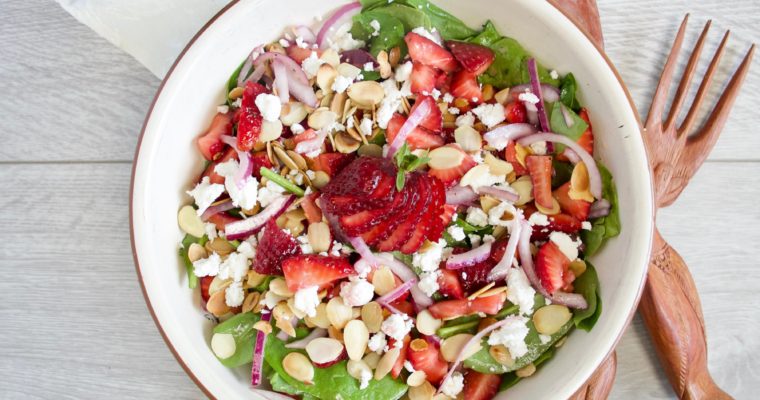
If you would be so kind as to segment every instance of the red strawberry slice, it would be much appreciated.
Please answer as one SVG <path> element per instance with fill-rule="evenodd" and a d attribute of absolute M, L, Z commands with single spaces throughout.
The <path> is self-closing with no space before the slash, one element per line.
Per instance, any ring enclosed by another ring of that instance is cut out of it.
<path fill-rule="evenodd" d="M 329 213 L 340 215 L 347 215 L 360 211 L 373 209 L 390 203 L 393 199 L 392 195 L 395 190 L 396 169 L 391 160 L 366 157 L 360 157 L 348 165 L 336 176 L 330 182 L 323 190 L 323 209 Z"/>
<path fill-rule="evenodd" d="M 208 302 L 210 295 L 209 293 L 210 285 L 214 278 L 213 276 L 207 276 L 199 278 L 200 282 L 201 297 L 202 297 L 203 302 Z"/>
<path fill-rule="evenodd" d="M 507 122 L 512 123 L 523 123 L 527 122 L 527 111 L 525 106 L 523 102 L 519 101 L 514 101 L 509 103 L 505 107 L 505 115 Z"/>
<path fill-rule="evenodd" d="M 492 244 L 491 252 L 489 257 L 483 261 L 474 265 L 462 268 L 456 271 L 466 292 L 472 292 L 478 289 L 488 283 L 488 275 L 493 268 L 503 257 L 507 243 L 507 239 L 502 239 Z M 466 249 L 461 249 L 457 248 L 454 253 L 466 251 Z"/>
<path fill-rule="evenodd" d="M 238 159 L 237 151 L 230 147 L 224 152 L 222 156 L 215 161 L 209 164 L 201 176 L 201 181 L 203 177 L 209 177 L 210 183 L 224 184 L 226 178 L 216 173 L 215 168 L 217 165 L 225 162 L 231 159 Z"/>
<path fill-rule="evenodd" d="M 350 237 L 358 236 L 368 231 L 382 222 L 387 218 L 388 212 L 385 208 L 381 207 L 370 210 L 361 211 L 354 214 L 340 217 L 339 222 L 344 233 Z"/>
<path fill-rule="evenodd" d="M 226 225 L 230 223 L 235 222 L 240 220 L 240 218 L 236 218 L 231 216 L 225 212 L 221 212 L 213 215 L 208 218 L 208 222 L 215 224 L 217 230 L 224 230 Z"/>
<path fill-rule="evenodd" d="M 463 394 L 465 400 L 492 400 L 498 392 L 501 381 L 501 375 L 495 374 L 485 374 L 472 370 L 467 370 L 464 377 L 464 385 Z"/>
<path fill-rule="evenodd" d="M 428 173 L 443 182 L 446 187 L 450 187 L 457 183 L 464 174 L 472 168 L 477 165 L 477 164 L 471 156 L 465 152 L 456 144 L 448 144 L 442 147 L 451 148 L 461 153 L 462 157 L 462 160 L 460 164 L 449 168 L 441 169 L 434 168 L 431 166 Z"/>
<path fill-rule="evenodd" d="M 490 48 L 477 44 L 452 40 L 445 43 L 455 58 L 462 66 L 466 70 L 476 75 L 479 75 L 486 71 L 494 61 L 494 53 Z"/>
<path fill-rule="evenodd" d="M 570 182 L 567 182 L 554 191 L 554 196 L 557 200 L 562 211 L 572 216 L 580 221 L 585 221 L 588 216 L 591 203 L 583 200 L 576 200 L 569 197 Z"/>
<path fill-rule="evenodd" d="M 255 99 L 259 94 L 266 93 L 267 89 L 264 86 L 254 82 L 248 81 L 246 84 L 241 103 L 241 112 L 236 116 L 239 118 L 237 132 L 237 146 L 240 151 L 250 151 L 260 136 L 263 119 L 258 108 L 255 104 Z"/>
<path fill-rule="evenodd" d="M 298 47 L 295 43 L 291 43 L 291 45 L 285 48 L 286 54 L 298 64 L 302 64 L 305 59 L 309 58 L 314 50 L 309 46 L 306 48 Z"/>
<path fill-rule="evenodd" d="M 587 129 L 581 136 L 578 140 L 577 143 L 585 149 L 588 153 L 593 155 L 594 139 L 590 120 L 587 109 L 583 108 L 579 113 L 579 117 L 585 121 L 588 125 Z"/>
<path fill-rule="evenodd" d="M 438 147 L 443 145 L 444 141 L 442 137 L 428 131 L 424 128 L 418 126 L 407 136 L 406 141 L 411 150 L 420 149 L 428 149 Z M 398 133 L 406 120 L 406 118 L 400 114 L 395 113 L 389 122 L 386 131 L 386 139 L 388 143 L 392 143 Z"/>
<path fill-rule="evenodd" d="M 400 252 L 407 254 L 412 254 L 419 249 L 427 237 L 434 218 L 439 218 L 441 205 L 440 203 L 442 198 L 445 199 L 445 192 L 442 197 L 437 193 L 436 182 L 438 186 L 442 186 L 440 182 L 434 179 L 427 179 L 429 188 L 429 200 L 423 210 L 422 217 L 416 225 L 414 231 L 409 239 L 401 245 Z"/>
<path fill-rule="evenodd" d="M 197 139 L 197 145 L 202 155 L 208 160 L 215 160 L 220 157 L 225 146 L 220 137 L 223 135 L 231 135 L 232 131 L 232 113 L 228 112 L 229 113 L 217 113 L 213 119 L 207 131 Z"/>
<path fill-rule="evenodd" d="M 420 123 L 419 125 L 427 129 L 432 132 L 440 132 L 442 129 L 442 113 L 434 99 L 430 96 L 418 96 L 410 111 L 410 115 L 414 113 L 416 109 L 424 103 L 427 104 L 431 111 Z"/>
<path fill-rule="evenodd" d="M 406 215 L 406 210 L 410 207 L 409 200 L 413 191 L 417 184 L 417 180 L 414 176 L 406 183 L 411 189 L 405 190 L 395 197 L 393 203 L 387 208 L 387 217 L 384 221 L 368 231 L 362 234 L 362 237 L 368 245 L 373 246 L 385 239 L 403 222 Z"/>
<path fill-rule="evenodd" d="M 533 195 L 537 204 L 547 209 L 552 209 L 554 205 L 551 188 L 552 164 L 552 160 L 551 156 L 541 156 L 531 155 L 526 157 L 526 163 L 531 179 L 533 187 Z"/>
<path fill-rule="evenodd" d="M 407 350 L 411 339 L 409 335 L 406 335 L 403 340 L 403 345 L 399 354 L 399 356 L 393 366 L 391 371 L 391 375 L 394 379 L 398 377 L 404 368 L 404 364 L 407 359 Z M 395 341 L 391 338 L 388 343 L 390 349 L 395 345 Z"/>
<path fill-rule="evenodd" d="M 516 143 L 513 141 L 509 141 L 505 149 L 504 157 L 512 166 L 514 170 L 516 175 L 521 176 L 527 174 L 528 172 L 527 168 L 520 163 L 517 156 L 516 149 Z"/>
<path fill-rule="evenodd" d="M 463 299 L 447 300 L 438 302 L 429 307 L 428 310 L 434 317 L 441 319 L 451 319 L 475 313 L 482 313 L 490 315 L 497 314 L 503 306 L 506 299 L 506 293 L 501 293 L 485 297 L 480 297 L 473 300 Z"/>
<path fill-rule="evenodd" d="M 557 231 L 567 233 L 576 233 L 582 229 L 581 221 L 568 214 L 561 213 L 547 217 L 549 223 L 545 226 L 541 226 L 537 225 L 533 226 L 533 230 L 531 238 L 533 240 L 546 240 L 552 232 Z M 532 214 L 537 211 L 533 205 L 529 204 L 525 206 L 524 211 L 525 216 L 529 219 Z"/>
<path fill-rule="evenodd" d="M 415 94 L 421 94 L 423 95 L 430 94 L 435 87 L 439 74 L 434 68 L 420 63 L 416 62 L 413 63 L 413 67 L 410 79 L 411 79 L 411 92 Z"/>
<path fill-rule="evenodd" d="M 310 129 L 307 129 L 303 132 L 297 135 L 293 135 L 293 140 L 294 144 L 297 144 L 306 141 L 314 139 L 317 137 L 317 133 L 314 129 L 308 128 Z"/>
<path fill-rule="evenodd" d="M 320 193 L 313 193 L 304 197 L 301 203 L 305 215 L 309 223 L 314 223 L 322 221 L 322 212 L 320 208 L 317 204 L 317 202 L 320 196 Z"/>
<path fill-rule="evenodd" d="M 438 278 L 439 289 L 438 291 L 441 295 L 450 299 L 464 299 L 464 291 L 460 283 L 457 275 L 455 271 L 440 268 L 441 274 Z"/>
<path fill-rule="evenodd" d="M 252 165 L 253 175 L 259 179 L 261 179 L 261 175 L 260 171 L 262 167 L 268 168 L 272 168 L 274 166 L 265 151 L 259 151 L 261 152 L 256 152 L 252 154 Z"/>
<path fill-rule="evenodd" d="M 407 358 L 415 370 L 424 371 L 426 376 L 427 380 L 435 385 L 439 383 L 448 371 L 448 364 L 443 358 L 436 344 L 428 339 L 426 347 L 421 348 L 410 345 L 407 351 Z"/>
<path fill-rule="evenodd" d="M 430 200 L 430 187 L 428 181 L 423 179 L 418 179 L 419 183 L 414 186 L 415 188 L 412 192 L 412 197 L 410 203 L 412 207 L 408 209 L 403 222 L 384 240 L 377 245 L 377 249 L 381 251 L 390 251 L 398 249 L 410 238 L 416 229 L 417 225 L 424 215 L 427 205 Z M 417 174 L 412 174 L 411 179 L 416 179 Z"/>
<path fill-rule="evenodd" d="M 541 247 L 536 255 L 535 267 L 537 275 L 543 287 L 550 295 L 565 285 L 564 279 L 564 275 L 568 269 L 571 260 L 568 259 L 554 242 L 548 241 Z"/>
<path fill-rule="evenodd" d="M 483 100 L 483 96 L 482 91 L 477 81 L 476 75 L 473 74 L 465 70 L 460 70 L 454 76 L 451 85 L 450 92 L 454 97 L 466 99 L 469 103 L 481 103 Z"/>
<path fill-rule="evenodd" d="M 444 48 L 433 41 L 418 34 L 410 31 L 405 37 L 405 41 L 407 45 L 409 54 L 413 61 L 418 62 L 431 67 L 436 68 L 448 73 L 453 72 L 459 65 L 452 54 Z"/>
<path fill-rule="evenodd" d="M 335 176 L 355 158 L 355 154 L 345 154 L 335 152 L 337 153 L 323 153 L 314 158 L 311 166 L 313 171 L 322 171 L 326 173 L 331 177 Z"/>
<path fill-rule="evenodd" d="M 324 287 L 337 280 L 347 277 L 355 272 L 353 267 L 346 258 L 340 257 L 312 255 L 296 255 L 285 259 L 282 263 L 282 271 L 286 281 L 289 290 L 295 292 L 302 288 L 313 286 Z"/>
<path fill-rule="evenodd" d="M 261 239 L 258 246 L 255 258 L 253 262 L 252 269 L 261 274 L 270 275 L 281 275 L 282 271 L 281 264 L 283 260 L 291 256 L 301 254 L 301 249 L 296 239 L 291 235 L 278 227 L 274 217 L 267 222 L 264 228 Z"/>

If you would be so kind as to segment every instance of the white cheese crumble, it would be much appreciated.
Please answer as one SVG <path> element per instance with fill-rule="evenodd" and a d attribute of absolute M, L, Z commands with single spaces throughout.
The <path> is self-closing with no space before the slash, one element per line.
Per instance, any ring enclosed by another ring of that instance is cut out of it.
<path fill-rule="evenodd" d="M 265 207 L 274 201 L 278 199 L 283 196 L 285 189 L 275 183 L 269 180 L 265 186 L 260 188 L 258 194 L 258 200 L 261 206 L 261 207 Z"/>
<path fill-rule="evenodd" d="M 205 232 L 208 239 L 210 241 L 218 237 L 218 232 L 216 228 L 216 225 L 212 223 L 205 223 L 204 226 Z"/>
<path fill-rule="evenodd" d="M 368 386 L 371 379 L 372 381 L 373 376 L 372 371 L 371 373 L 369 369 L 362 369 L 362 370 L 360 374 L 360 390 L 366 389 Z"/>
<path fill-rule="evenodd" d="M 307 235 L 301 235 L 296 238 L 300 246 L 301 250 L 303 254 L 313 254 L 313 249 L 310 243 Z"/>
<path fill-rule="evenodd" d="M 200 259 L 193 262 L 194 273 L 197 277 L 214 276 L 218 274 L 221 262 L 221 257 L 215 252 L 214 252 L 206 258 Z"/>
<path fill-rule="evenodd" d="M 442 385 L 440 389 L 442 393 L 451 398 L 456 398 L 463 389 L 464 385 L 464 379 L 463 375 L 459 372 L 454 372 Z"/>
<path fill-rule="evenodd" d="M 363 66 L 363 70 L 369 72 L 374 71 L 374 63 L 370 61 L 370 62 L 365 63 Z"/>
<path fill-rule="evenodd" d="M 517 211 L 513 205 L 507 202 L 502 202 L 496 206 L 491 208 L 488 213 L 488 222 L 490 225 L 507 227 L 511 230 L 513 223 L 513 218 L 515 218 L 518 211 Z M 508 219 L 502 219 L 507 212 L 512 217 Z"/>
<path fill-rule="evenodd" d="M 372 134 L 372 128 L 373 122 L 370 118 L 364 117 L 361 122 L 359 126 L 359 130 L 362 135 L 367 136 L 371 136 Z"/>
<path fill-rule="evenodd" d="M 504 108 L 500 103 L 496 103 L 494 104 L 483 104 L 479 106 L 472 110 L 472 111 L 489 129 L 504 121 L 505 119 L 505 112 Z"/>
<path fill-rule="evenodd" d="M 417 285 L 418 285 L 419 289 L 423 292 L 428 296 L 433 296 L 433 294 L 439 290 L 438 276 L 439 277 L 441 271 L 434 271 L 432 272 L 424 272 L 420 275 L 420 279 Z"/>
<path fill-rule="evenodd" d="M 438 269 L 442 259 L 443 249 L 446 245 L 445 239 L 441 239 L 437 242 L 431 243 L 429 247 L 424 251 L 415 252 L 412 262 L 414 266 L 419 268 L 425 272 L 431 272 Z"/>
<path fill-rule="evenodd" d="M 526 337 L 530 330 L 526 325 L 528 318 L 521 316 L 507 316 L 504 325 L 491 333 L 488 339 L 488 344 L 492 346 L 497 345 L 504 345 L 509 351 L 512 358 L 516 359 L 526 354 L 528 350 L 525 341 Z"/>
<path fill-rule="evenodd" d="M 388 124 L 394 113 L 398 110 L 401 105 L 402 92 L 398 88 L 395 79 L 391 78 L 380 83 L 384 90 L 385 96 L 381 102 L 380 106 L 377 112 L 377 123 L 380 128 L 386 129 Z"/>
<path fill-rule="evenodd" d="M 316 307 L 320 304 L 320 300 L 318 296 L 318 286 L 315 285 L 300 289 L 294 294 L 294 299 L 293 304 L 296 309 L 310 317 L 316 317 Z"/>
<path fill-rule="evenodd" d="M 382 332 L 378 332 L 371 337 L 368 342 L 368 346 L 369 350 L 375 352 L 379 353 L 383 351 L 383 350 L 387 345 L 386 335 Z"/>
<path fill-rule="evenodd" d="M 410 331 L 413 325 L 412 320 L 405 315 L 403 317 L 399 314 L 392 314 L 381 324 L 381 331 L 395 340 L 398 345 L 403 345 L 403 339 Z"/>
<path fill-rule="evenodd" d="M 536 104 L 539 102 L 539 98 L 534 94 L 526 90 L 524 93 L 519 94 L 518 99 L 521 101 L 526 102 L 532 104 Z"/>
<path fill-rule="evenodd" d="M 254 244 L 248 241 L 244 241 L 237 247 L 237 252 L 247 258 L 250 259 L 254 258 L 256 249 L 254 246 Z M 255 237 L 248 238 L 255 240 Z"/>
<path fill-rule="evenodd" d="M 223 114 L 227 114 L 229 111 L 229 106 L 227 105 L 219 105 L 221 106 L 217 106 L 217 112 Z"/>
<path fill-rule="evenodd" d="M 341 286 L 340 295 L 343 299 L 344 304 L 353 307 L 357 307 L 362 306 L 368 303 L 372 300 L 374 293 L 374 286 L 365 279 L 352 276 L 349 282 L 345 283 Z"/>
<path fill-rule="evenodd" d="M 281 108 L 282 104 L 279 97 L 277 96 L 265 93 L 263 93 L 256 96 L 255 103 L 261 113 L 264 120 L 272 122 L 278 121 L 281 113 Z"/>
<path fill-rule="evenodd" d="M 441 92 L 438 89 L 434 88 L 431 93 L 430 95 L 437 101 L 440 97 L 441 96 Z"/>
<path fill-rule="evenodd" d="M 416 371 L 413 365 L 407 360 L 405 360 L 403 365 L 406 370 L 411 373 L 413 373 Z"/>
<path fill-rule="evenodd" d="M 236 252 L 231 254 L 220 264 L 218 275 L 220 279 L 233 279 L 233 281 L 238 282 L 246 275 L 249 269 L 249 259 L 244 255 Z"/>
<path fill-rule="evenodd" d="M 469 181 L 464 186 L 469 186 L 474 190 L 476 190 L 482 186 L 493 186 L 499 184 L 504 184 L 506 181 L 506 175 L 495 175 L 490 172 L 490 167 L 484 164 L 481 164 L 468 171 Z"/>
<path fill-rule="evenodd" d="M 458 108 L 454 107 L 449 107 L 448 110 L 449 114 L 456 115 L 460 114 L 460 110 Z"/>
<path fill-rule="evenodd" d="M 555 70 L 551 70 L 550 73 L 550 77 L 555 80 L 559 78 L 559 73 Z"/>
<path fill-rule="evenodd" d="M 518 304 L 519 308 L 520 314 L 525 315 L 529 315 L 533 313 L 535 291 L 532 287 L 527 277 L 521 268 L 511 268 L 508 273 L 507 286 L 507 299 L 514 304 Z"/>
<path fill-rule="evenodd" d="M 348 22 L 339 27 L 333 37 L 334 41 L 328 38 L 327 41 L 331 48 L 338 52 L 345 50 L 353 50 L 364 46 L 365 42 L 363 41 L 354 39 L 351 33 L 349 32 L 352 26 L 352 22 Z"/>
<path fill-rule="evenodd" d="M 530 148 L 533 154 L 538 155 L 543 155 L 547 154 L 547 145 L 545 141 L 539 141 L 530 144 Z"/>
<path fill-rule="evenodd" d="M 300 124 L 299 123 L 295 123 L 290 126 L 290 128 L 291 132 L 295 135 L 301 134 L 301 133 L 305 132 L 305 131 L 304 127 Z"/>
<path fill-rule="evenodd" d="M 467 211 L 466 222 L 467 222 L 473 225 L 482 227 L 488 225 L 488 216 L 481 208 L 477 207 L 469 207 Z"/>
<path fill-rule="evenodd" d="M 371 36 L 378 36 L 381 28 L 381 26 L 378 20 L 374 19 L 370 22 L 369 26 L 373 28 L 374 32 L 372 32 Z"/>
<path fill-rule="evenodd" d="M 353 83 L 353 79 L 342 75 L 337 75 L 331 88 L 337 93 L 341 93 L 345 92 L 348 87 Z"/>
<path fill-rule="evenodd" d="M 408 61 L 404 63 L 397 66 L 395 73 L 395 80 L 398 82 L 404 82 L 409 79 L 409 77 L 412 71 L 413 65 L 411 61 Z"/>
<path fill-rule="evenodd" d="M 481 241 L 481 237 L 475 234 L 469 234 L 468 236 L 470 240 L 472 247 L 474 248 L 480 245 Z"/>
<path fill-rule="evenodd" d="M 302 68 L 306 74 L 309 79 L 316 76 L 320 66 L 327 62 L 319 58 L 318 53 L 313 50 L 309 57 L 303 60 L 302 64 Z"/>
<path fill-rule="evenodd" d="M 283 38 L 279 40 L 279 44 L 284 48 L 286 48 L 290 46 L 290 42 L 287 39 Z"/>
<path fill-rule="evenodd" d="M 224 186 L 220 184 L 211 184 L 209 177 L 204 177 L 192 190 L 185 192 L 189 195 L 193 197 L 198 208 L 196 212 L 200 216 L 224 191 Z"/>
<path fill-rule="evenodd" d="M 475 122 L 475 118 L 471 111 L 469 111 L 465 114 L 460 116 L 456 119 L 455 123 L 457 127 L 466 126 L 472 127 L 473 126 Z"/>
<path fill-rule="evenodd" d="M 570 236 L 565 233 L 556 231 L 551 233 L 549 237 L 550 241 L 557 245 L 561 252 L 571 261 L 572 261 L 578 258 L 578 248 L 581 244 L 581 240 L 573 240 Z"/>
<path fill-rule="evenodd" d="M 233 158 L 223 163 L 217 165 L 214 171 L 225 178 L 225 187 L 232 201 L 233 205 L 240 207 L 247 210 L 254 208 L 258 199 L 258 180 L 254 177 L 250 176 L 245 178 L 242 187 L 239 186 L 236 177 L 239 167 L 239 162 Z"/>
<path fill-rule="evenodd" d="M 529 217 L 528 221 L 531 225 L 536 226 L 545 226 L 549 225 L 549 221 L 547 216 L 537 211 L 536 211 Z"/>
<path fill-rule="evenodd" d="M 237 307 L 241 305 L 244 301 L 245 293 L 242 286 L 242 282 L 232 282 L 225 290 L 225 300 L 226 304 L 230 307 Z"/>
<path fill-rule="evenodd" d="M 450 93 L 446 93 L 445 95 L 444 93 L 442 100 L 447 103 L 451 103 L 454 101 L 454 97 Z"/>
<path fill-rule="evenodd" d="M 439 45 L 441 45 L 440 39 L 435 35 L 431 32 L 435 32 L 435 28 L 434 27 L 432 31 L 429 31 L 423 27 L 417 27 L 411 31 L 430 40 Z"/>
<path fill-rule="evenodd" d="M 581 225 L 582 229 L 585 230 L 591 230 L 592 228 L 592 224 L 588 221 L 583 221 Z"/>
<path fill-rule="evenodd" d="M 459 226 L 455 225 L 453 225 L 449 227 L 448 226 L 447 231 L 452 238 L 456 241 L 460 241 L 465 239 L 466 236 L 463 228 Z"/>
<path fill-rule="evenodd" d="M 551 336 L 542 334 L 539 334 L 539 339 L 542 344 L 546 344 L 550 342 L 551 340 Z"/>

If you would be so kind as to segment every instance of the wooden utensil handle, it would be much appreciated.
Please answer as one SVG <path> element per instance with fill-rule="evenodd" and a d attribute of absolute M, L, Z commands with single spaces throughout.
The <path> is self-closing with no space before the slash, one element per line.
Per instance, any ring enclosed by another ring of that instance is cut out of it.
<path fill-rule="evenodd" d="M 707 366 L 707 346 L 701 305 L 695 285 L 687 266 L 681 257 L 661 236 L 658 230 L 655 230 L 648 279 L 639 308 L 641 314 L 652 339 L 659 358 L 669 380 L 679 399 L 686 400 L 700 399 L 705 400 L 732 399 L 717 386 L 710 375 Z"/>
<path fill-rule="evenodd" d="M 567 400 L 602 400 L 607 399 L 614 383 L 615 379 L 617 363 L 616 357 L 616 353 L 613 351 L 597 368 L 595 372 L 589 379 L 583 387 L 582 387 L 572 396 Z"/>

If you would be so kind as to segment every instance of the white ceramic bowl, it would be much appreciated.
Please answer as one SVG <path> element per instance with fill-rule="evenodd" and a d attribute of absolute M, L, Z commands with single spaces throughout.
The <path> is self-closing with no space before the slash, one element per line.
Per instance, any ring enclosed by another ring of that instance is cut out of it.
<path fill-rule="evenodd" d="M 199 310 L 199 293 L 188 289 L 185 272 L 177 255 L 177 245 L 183 236 L 176 223 L 177 208 L 191 200 L 183 193 L 193 184 L 204 165 L 193 140 L 209 124 L 217 105 L 223 101 L 225 83 L 233 70 L 254 46 L 274 39 L 290 24 L 314 24 L 316 15 L 325 15 L 345 1 L 275 0 L 245 0 L 233 3 L 217 15 L 190 43 L 164 81 L 148 114 L 136 155 L 132 185 L 131 212 L 132 236 L 136 264 L 148 305 L 169 347 L 187 372 L 208 395 L 221 399 L 259 398 L 249 390 L 250 369 L 229 370 L 217 361 L 208 346 L 212 325 Z M 627 92 L 613 67 L 579 29 L 549 2 L 530 0 L 499 1 L 487 0 L 444 0 L 435 2 L 474 28 L 491 18 L 503 35 L 514 37 L 543 63 L 563 73 L 572 71 L 579 83 L 581 102 L 590 110 L 595 133 L 596 153 L 611 170 L 617 183 L 621 211 L 622 233 L 593 258 L 599 274 L 604 310 L 592 332 L 574 331 L 560 352 L 533 377 L 523 381 L 508 391 L 510 398 L 551 399 L 567 398 L 582 385 L 614 347 L 633 314 L 646 277 L 652 229 L 652 197 L 649 172 L 637 117 Z"/>

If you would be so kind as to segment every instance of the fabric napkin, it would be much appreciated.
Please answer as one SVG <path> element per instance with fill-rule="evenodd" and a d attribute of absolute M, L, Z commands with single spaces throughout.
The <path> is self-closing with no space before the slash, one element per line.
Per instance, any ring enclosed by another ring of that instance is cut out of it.
<path fill-rule="evenodd" d="M 214 15 L 227 4 L 229 0 L 55 0 L 79 21 L 88 26 L 100 35 L 135 58 L 159 78 L 163 78 L 176 58 L 195 33 Z"/>

